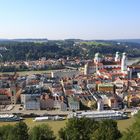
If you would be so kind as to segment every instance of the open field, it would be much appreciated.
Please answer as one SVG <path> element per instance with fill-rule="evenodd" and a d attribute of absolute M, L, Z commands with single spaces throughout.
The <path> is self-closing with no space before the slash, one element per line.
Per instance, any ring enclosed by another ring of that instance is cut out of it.
<path fill-rule="evenodd" d="M 119 130 L 122 132 L 126 130 L 128 127 L 129 129 L 129 125 L 130 127 L 134 122 L 135 121 L 134 117 L 132 118 L 131 118 L 123 120 L 119 120 L 117 121 Z"/>
<path fill-rule="evenodd" d="M 68 70 L 66 69 L 59 69 L 57 70 L 45 70 L 31 71 L 25 71 L 15 72 L 17 73 L 21 76 L 27 75 L 38 74 L 46 73 L 50 73 L 54 71 L 64 70 Z M 14 74 L 14 72 L 0 72 L 0 75 L 5 74 Z"/>
<path fill-rule="evenodd" d="M 20 76 L 29 75 L 35 74 L 48 73 L 52 71 L 50 70 L 45 70 L 43 71 L 25 71 L 17 72 Z M 0 75 L 5 74 L 14 74 L 14 72 L 1 72 Z"/>
<path fill-rule="evenodd" d="M 93 42 L 81 42 L 82 46 L 83 44 L 90 45 L 96 45 L 94 46 L 100 45 L 107 46 L 111 46 L 111 43 L 101 42 L 91 41 Z"/>
<path fill-rule="evenodd" d="M 65 125 L 67 121 L 68 120 L 60 121 L 49 121 L 35 122 L 34 123 L 33 118 L 27 118 L 29 119 L 25 119 L 24 122 L 30 127 L 34 127 L 36 125 L 43 124 L 47 124 L 51 127 L 54 132 L 55 135 L 58 135 L 58 131 L 59 131 L 61 127 L 62 129 Z M 6 125 L 11 124 L 9 125 L 13 125 L 18 122 L 0 122 L 0 126 Z"/>
<path fill-rule="evenodd" d="M 30 127 L 32 127 L 36 125 L 43 124 L 47 124 L 51 127 L 54 132 L 55 135 L 57 135 L 59 130 L 64 127 L 67 121 L 68 120 L 60 121 L 50 121 L 38 122 L 34 122 L 32 118 L 27 118 L 29 119 L 25 119 L 24 122 Z M 120 120 L 116 121 L 118 122 L 118 127 L 121 132 L 125 131 L 129 126 L 131 126 L 134 121 L 134 118 L 130 118 L 125 120 Z M 0 126 L 10 124 L 12 125 L 16 123 L 17 122 L 0 122 Z"/>

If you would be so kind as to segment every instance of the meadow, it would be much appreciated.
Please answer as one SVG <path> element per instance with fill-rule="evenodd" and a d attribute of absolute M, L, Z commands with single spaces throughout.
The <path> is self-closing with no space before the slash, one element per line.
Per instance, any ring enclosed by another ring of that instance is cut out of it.
<path fill-rule="evenodd" d="M 18 76 L 23 76 L 28 75 L 37 74 L 48 73 L 52 72 L 49 70 L 45 70 L 41 71 L 24 71 L 18 72 L 16 73 L 20 75 Z M 14 74 L 14 72 L 0 72 L 0 75 L 5 74 Z"/>
<path fill-rule="evenodd" d="M 65 126 L 65 125 L 67 121 L 68 120 L 60 121 L 50 121 L 36 122 L 33 121 L 33 118 L 28 118 L 23 121 L 28 125 L 29 128 L 34 126 L 36 125 L 43 124 L 47 124 L 51 127 L 54 132 L 54 133 L 57 137 L 58 133 L 58 131 Z M 121 132 L 125 131 L 128 127 L 129 129 L 129 125 L 130 127 L 134 121 L 134 118 L 130 118 L 125 120 L 120 120 L 116 121 L 118 122 L 118 127 Z M 0 122 L 0 126 L 6 125 L 9 124 L 13 125 L 17 122 Z"/>

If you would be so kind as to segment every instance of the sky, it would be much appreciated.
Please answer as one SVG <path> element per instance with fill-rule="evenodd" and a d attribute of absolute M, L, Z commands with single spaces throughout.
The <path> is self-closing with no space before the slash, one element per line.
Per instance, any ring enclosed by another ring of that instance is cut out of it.
<path fill-rule="evenodd" d="M 140 0 L 0 0 L 0 39 L 31 38 L 37 38 L 60 39 L 66 39 L 70 38 L 81 39 L 134 39 L 140 39 Z"/>

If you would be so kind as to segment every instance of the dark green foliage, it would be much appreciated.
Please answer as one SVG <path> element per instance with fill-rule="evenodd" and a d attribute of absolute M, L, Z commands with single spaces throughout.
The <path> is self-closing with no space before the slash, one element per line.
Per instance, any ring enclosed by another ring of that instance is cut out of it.
<path fill-rule="evenodd" d="M 95 133 L 94 131 L 91 137 L 91 140 L 118 140 L 121 136 L 121 134 L 117 127 L 117 122 L 116 122 L 112 120 L 104 120 L 100 122 L 99 121 L 99 125 L 98 127 L 95 131 Z"/>
<path fill-rule="evenodd" d="M 36 60 L 42 57 L 51 58 L 60 58 L 67 57 L 67 56 L 71 58 L 75 57 L 86 58 L 93 58 L 96 52 L 97 53 L 98 52 L 104 55 L 109 54 L 115 54 L 116 51 L 122 52 L 126 52 L 131 57 L 139 57 L 140 55 L 140 44 L 134 43 L 122 43 L 118 45 L 117 42 L 109 41 L 100 41 L 97 43 L 80 43 L 80 41 L 77 45 L 76 41 L 78 40 L 60 40 L 55 41 L 50 41 L 41 43 L 33 42 L 0 42 L 0 47 L 6 47 L 7 50 L 3 51 L 0 51 L 3 57 L 0 58 L 0 61 L 7 61 L 26 60 Z"/>
<path fill-rule="evenodd" d="M 66 127 L 62 128 L 59 132 L 59 137 L 60 135 L 61 140 L 119 140 L 117 139 L 121 138 L 121 134 L 117 126 L 117 122 L 116 122 L 112 120 L 107 120 L 99 121 L 95 121 L 92 119 L 83 118 L 77 119 L 79 118 L 74 118 L 67 121 Z"/>
<path fill-rule="evenodd" d="M 55 140 L 55 136 L 54 136 L 53 132 L 48 125 L 44 124 L 43 125 L 39 125 L 34 127 L 30 130 L 30 136 L 29 140 Z"/>
<path fill-rule="evenodd" d="M 28 140 L 28 129 L 27 125 L 23 122 L 20 122 L 14 125 L 15 126 L 9 125 L 5 125 L 7 126 L 0 127 L 0 140 Z"/>
<path fill-rule="evenodd" d="M 9 42 L 11 43 L 1 44 L 0 46 L 5 46 L 7 49 L 7 51 L 0 52 L 3 56 L 2 60 L 4 61 L 8 61 L 23 60 L 36 60 L 42 57 L 51 58 L 55 58 L 56 56 L 56 52 L 60 53 L 63 49 L 58 47 L 56 44 L 42 43 L 25 42 Z"/>
<path fill-rule="evenodd" d="M 46 124 L 36 126 L 30 129 L 30 133 L 28 130 L 28 129 L 27 125 L 23 122 L 19 122 L 14 125 L 8 125 L 0 127 L 0 140 L 55 140 L 55 136 L 54 136 L 53 132 L 48 125 L 44 125 Z"/>
<path fill-rule="evenodd" d="M 26 124 L 27 123 L 21 122 L 17 123 L 14 127 L 13 131 L 13 135 L 11 136 L 13 136 L 13 140 L 28 140 L 28 128 Z"/>
<path fill-rule="evenodd" d="M 69 120 L 66 125 L 67 126 L 63 128 L 59 131 L 59 135 L 62 140 L 90 140 L 90 136 L 92 132 L 93 132 L 97 129 L 98 125 L 98 122 L 93 121 L 95 120 L 84 118 L 79 119 L 77 118 L 72 118 L 74 119 L 69 119 Z"/>
<path fill-rule="evenodd" d="M 12 140 L 13 132 L 14 127 L 10 125 L 5 125 L 7 126 L 0 127 L 0 140 Z"/>
<path fill-rule="evenodd" d="M 137 115 L 135 117 L 135 121 L 131 127 L 126 130 L 128 131 L 125 131 L 121 140 L 140 140 L 140 110 Z"/>

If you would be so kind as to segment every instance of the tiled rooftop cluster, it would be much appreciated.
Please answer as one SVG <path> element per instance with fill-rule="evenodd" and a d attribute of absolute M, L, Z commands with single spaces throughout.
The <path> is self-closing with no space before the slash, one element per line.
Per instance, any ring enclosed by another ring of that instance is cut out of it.
<path fill-rule="evenodd" d="M 50 74 L 46 73 L 38 74 L 33 74 L 29 75 L 21 76 L 17 73 L 9 75 L 10 74 L 4 74 L 0 76 L 0 105 L 16 104 L 18 103 L 23 104 L 25 110 L 37 110 L 45 109 L 49 110 L 54 109 L 58 109 L 63 111 L 70 110 L 95 109 L 107 109 L 116 108 L 121 109 L 128 105 L 126 102 L 129 102 L 131 106 L 136 101 L 138 106 L 140 102 L 140 78 L 133 75 L 137 72 L 140 72 L 140 66 L 131 66 L 127 65 L 127 56 L 124 52 L 121 59 L 120 57 L 118 51 L 115 57 L 111 57 L 101 56 L 100 54 L 96 54 L 94 60 L 89 60 L 65 61 L 65 64 L 76 63 L 81 64 L 78 68 L 74 69 L 70 67 L 67 69 L 51 71 Z M 43 61 L 48 62 L 48 60 L 43 59 L 38 61 L 39 64 Z M 56 62 L 52 61 L 51 60 L 51 64 Z M 32 61 L 27 63 L 33 63 Z M 97 108 L 96 103 L 98 106 Z"/>

